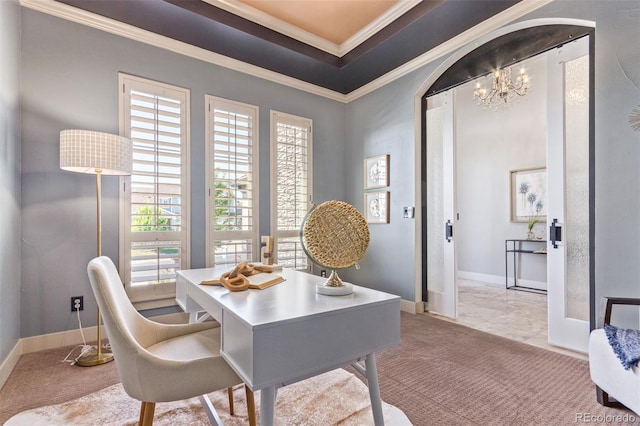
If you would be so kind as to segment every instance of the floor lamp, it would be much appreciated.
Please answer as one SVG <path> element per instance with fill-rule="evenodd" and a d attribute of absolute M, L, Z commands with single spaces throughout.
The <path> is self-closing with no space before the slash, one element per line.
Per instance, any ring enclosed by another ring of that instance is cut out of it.
<path fill-rule="evenodd" d="M 96 175 L 97 209 L 97 256 L 101 256 L 101 175 L 130 175 L 132 168 L 132 142 L 127 138 L 111 134 L 84 130 L 63 130 L 60 134 L 60 168 L 65 170 Z M 100 312 L 98 307 L 97 312 L 97 348 L 83 353 L 77 360 L 77 364 L 81 366 L 93 366 L 100 365 L 113 360 L 113 356 L 109 350 L 102 350 L 101 345 L 100 325 L 101 321 Z"/>

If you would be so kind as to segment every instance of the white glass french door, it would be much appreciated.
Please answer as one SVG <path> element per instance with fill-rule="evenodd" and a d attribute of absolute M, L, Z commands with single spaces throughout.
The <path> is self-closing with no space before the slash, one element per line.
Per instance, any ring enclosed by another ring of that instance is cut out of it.
<path fill-rule="evenodd" d="M 547 249 L 548 301 L 548 340 L 554 345 L 587 353 L 589 329 L 590 260 L 589 217 L 589 76 L 588 36 L 547 53 L 547 179 L 548 185 L 547 226 L 550 231 Z"/>
<path fill-rule="evenodd" d="M 455 212 L 455 155 L 454 132 L 454 107 L 453 103 L 454 91 L 450 91 L 427 98 L 426 125 L 426 199 L 426 234 L 427 244 L 426 251 L 427 309 L 431 312 L 453 318 L 457 317 L 457 272 L 456 264 L 454 218 Z"/>

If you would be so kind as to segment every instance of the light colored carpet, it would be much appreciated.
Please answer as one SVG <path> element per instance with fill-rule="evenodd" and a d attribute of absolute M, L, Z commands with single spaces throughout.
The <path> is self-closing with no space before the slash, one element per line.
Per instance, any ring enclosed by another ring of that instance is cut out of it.
<path fill-rule="evenodd" d="M 369 425 L 373 423 L 367 386 L 352 374 L 342 369 L 337 369 L 278 390 L 276 409 L 276 425 Z M 102 390 L 68 402 L 25 411 L 14 416 L 4 424 L 8 426 L 59 425 L 136 425 L 138 420 L 140 403 L 127 395 L 119 383 Z M 197 397 L 188 400 L 157 404 L 154 419 L 154 425 L 208 425 L 208 420 Z M 234 400 L 235 416 L 230 416 L 228 408 L 228 399 L 226 391 L 219 391 L 209 394 L 210 398 L 225 425 L 231 426 L 248 424 L 246 405 L 243 386 L 237 386 L 234 390 Z M 394 426 L 411 425 L 410 421 L 399 409 L 383 402 L 385 422 Z M 259 391 L 256 395 L 257 416 L 259 421 Z"/>
<path fill-rule="evenodd" d="M 403 313 L 401 315 L 401 344 L 376 353 L 376 361 L 382 398 L 388 403 L 399 408 L 416 426 L 487 425 L 506 426 L 575 425 L 577 413 L 586 413 L 596 416 L 621 416 L 632 414 L 628 410 L 601 406 L 596 402 L 594 386 L 590 379 L 588 362 L 583 360 L 502 338 L 429 316 Z M 89 369 L 60 363 L 72 348 L 66 347 L 21 355 L 18 363 L 0 391 L 0 425 L 19 412 L 46 405 L 63 403 L 99 390 L 119 382 L 116 361 Z M 244 398 L 239 395 L 238 411 L 244 409 Z M 134 410 L 137 414 L 138 406 L 135 402 Z"/>

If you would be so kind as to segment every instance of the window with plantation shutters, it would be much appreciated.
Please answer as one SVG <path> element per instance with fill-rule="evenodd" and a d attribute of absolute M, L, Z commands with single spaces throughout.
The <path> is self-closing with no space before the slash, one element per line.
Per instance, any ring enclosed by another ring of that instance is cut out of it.
<path fill-rule="evenodd" d="M 206 127 L 207 140 L 206 149 L 207 201 L 206 205 L 207 215 L 206 229 L 207 235 L 207 266 L 235 265 L 244 261 L 257 261 L 259 256 L 258 231 L 258 107 L 207 95 L 205 98 L 207 110 Z"/>
<path fill-rule="evenodd" d="M 131 176 L 123 177 L 121 183 L 120 256 L 120 272 L 131 300 L 146 308 L 170 305 L 174 305 L 176 270 L 189 268 L 189 181 L 188 176 L 189 148 L 189 90 L 124 74 L 120 74 L 120 133 L 132 139 L 133 149 L 133 164 Z"/>
<path fill-rule="evenodd" d="M 309 269 L 309 263 L 300 242 L 300 229 L 303 221 L 310 207 L 312 184 L 312 120 L 278 112 L 271 111 L 271 168 L 272 232 L 275 242 L 275 256 L 278 264 L 287 267 L 298 269 Z"/>

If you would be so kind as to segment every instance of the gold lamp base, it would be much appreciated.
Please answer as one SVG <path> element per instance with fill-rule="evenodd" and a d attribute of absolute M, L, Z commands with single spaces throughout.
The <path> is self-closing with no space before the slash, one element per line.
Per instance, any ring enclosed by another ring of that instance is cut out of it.
<path fill-rule="evenodd" d="M 76 362 L 77 365 L 85 367 L 90 367 L 99 365 L 107 363 L 114 360 L 113 355 L 109 349 L 102 348 L 100 352 L 96 349 L 92 349 L 88 351 L 79 357 Z"/>

